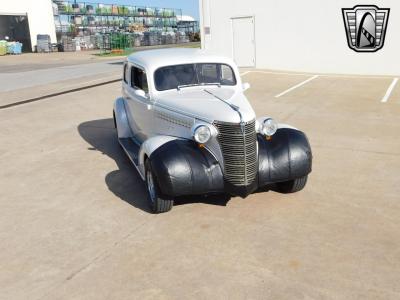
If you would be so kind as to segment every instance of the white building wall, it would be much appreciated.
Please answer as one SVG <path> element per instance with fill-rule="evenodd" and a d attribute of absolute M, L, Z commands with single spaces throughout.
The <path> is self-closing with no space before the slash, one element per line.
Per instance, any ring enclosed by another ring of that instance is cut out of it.
<path fill-rule="evenodd" d="M 27 14 L 28 16 L 29 26 L 31 39 L 32 51 L 37 44 L 37 34 L 46 34 L 50 35 L 51 41 L 53 43 L 57 43 L 56 36 L 54 19 L 53 15 L 52 2 L 51 0 L 0 0 L 0 15 L 22 15 Z"/>
<path fill-rule="evenodd" d="M 351 0 L 304 0 L 300 1 L 268 0 L 200 0 L 202 47 L 207 50 L 228 56 L 233 58 L 231 18 L 242 16 L 255 16 L 256 67 L 269 69 L 325 73 L 374 74 L 379 75 L 400 75 L 400 0 L 391 0 L 367 1 L 363 2 Z M 370 5 L 374 4 L 381 8 L 391 8 L 384 48 L 374 53 L 358 53 L 348 48 L 341 8 L 349 8 L 361 4 Z M 204 35 L 204 26 L 210 26 L 210 35 Z"/>

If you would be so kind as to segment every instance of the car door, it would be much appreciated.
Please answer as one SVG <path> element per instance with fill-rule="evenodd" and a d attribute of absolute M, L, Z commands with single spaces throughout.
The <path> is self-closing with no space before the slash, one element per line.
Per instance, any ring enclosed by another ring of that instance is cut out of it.
<path fill-rule="evenodd" d="M 131 89 L 132 89 L 131 84 L 131 67 L 130 65 L 127 61 L 124 65 L 123 69 L 123 73 L 122 92 L 123 96 L 126 101 L 125 103 L 126 103 L 125 107 L 129 124 L 130 127 L 133 134 L 139 132 L 138 126 L 137 125 L 135 121 L 135 116 L 133 116 L 131 111 L 129 108 L 129 104 L 132 100 Z"/>
<path fill-rule="evenodd" d="M 149 122 L 152 118 L 152 113 L 148 87 L 147 80 L 147 75 L 144 69 L 138 66 L 131 65 L 129 74 L 130 76 L 130 86 L 126 90 L 126 100 L 128 105 L 129 117 L 128 116 L 135 137 L 139 143 L 143 142 L 149 136 L 151 128 L 149 128 Z"/>

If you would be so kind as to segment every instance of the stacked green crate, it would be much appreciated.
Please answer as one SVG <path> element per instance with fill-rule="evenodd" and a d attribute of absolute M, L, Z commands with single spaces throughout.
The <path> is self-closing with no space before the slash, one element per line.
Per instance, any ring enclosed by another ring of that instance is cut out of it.
<path fill-rule="evenodd" d="M 118 18 L 118 26 L 120 27 L 124 27 L 125 23 L 125 18 L 119 17 Z"/>
<path fill-rule="evenodd" d="M 78 4 L 79 8 L 79 12 L 83 14 L 86 14 L 87 11 L 86 6 L 84 3 L 80 3 Z"/>
<path fill-rule="evenodd" d="M 121 15 L 125 16 L 129 14 L 129 12 L 128 7 L 124 6 L 118 6 L 118 14 Z"/>
<path fill-rule="evenodd" d="M 157 8 L 156 11 L 156 16 L 161 17 L 163 17 L 164 11 L 164 9 L 162 8 Z"/>
<path fill-rule="evenodd" d="M 173 11 L 170 9 L 165 9 L 164 12 L 164 17 L 171 17 L 173 15 Z"/>
<path fill-rule="evenodd" d="M 89 24 L 89 20 L 87 16 L 82 16 L 82 26 L 88 26 Z"/>
<path fill-rule="evenodd" d="M 111 48 L 112 50 L 119 49 L 124 49 L 129 47 L 129 41 L 127 37 L 129 35 L 119 33 L 115 33 L 111 35 Z"/>
<path fill-rule="evenodd" d="M 130 26 L 130 25 L 134 24 L 135 20 L 134 21 L 134 17 L 130 17 L 126 19 L 127 23 L 126 26 Z"/>
<path fill-rule="evenodd" d="M 1 40 L 0 43 L 0 56 L 3 56 L 7 54 L 7 41 L 3 40 Z"/>
<path fill-rule="evenodd" d="M 72 13 L 73 11 L 72 4 L 68 2 L 63 2 L 62 7 L 62 11 L 66 12 L 67 13 Z"/>
<path fill-rule="evenodd" d="M 128 6 L 127 9 L 128 9 L 128 13 L 130 16 L 134 16 L 136 13 L 136 7 L 132 6 Z"/>
<path fill-rule="evenodd" d="M 155 9 L 150 7 L 148 7 L 146 8 L 147 16 L 149 16 L 151 17 L 155 16 Z"/>
<path fill-rule="evenodd" d="M 112 5 L 100 4 L 99 3 L 100 14 L 107 15 L 111 15 L 112 13 Z"/>

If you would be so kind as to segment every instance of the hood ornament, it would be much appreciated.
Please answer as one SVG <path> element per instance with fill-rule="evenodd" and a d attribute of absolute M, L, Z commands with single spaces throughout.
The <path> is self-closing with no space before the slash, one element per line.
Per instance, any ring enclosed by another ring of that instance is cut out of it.
<path fill-rule="evenodd" d="M 209 91 L 205 89 L 204 90 L 204 91 L 213 96 L 217 99 L 228 105 L 230 107 L 235 111 L 238 113 L 240 120 L 240 124 L 243 132 L 244 128 L 244 126 L 245 124 L 243 120 L 242 113 L 241 115 L 240 109 L 239 107 L 233 104 L 232 104 L 225 100 L 221 98 Z M 243 123 L 243 127 L 242 125 Z"/>

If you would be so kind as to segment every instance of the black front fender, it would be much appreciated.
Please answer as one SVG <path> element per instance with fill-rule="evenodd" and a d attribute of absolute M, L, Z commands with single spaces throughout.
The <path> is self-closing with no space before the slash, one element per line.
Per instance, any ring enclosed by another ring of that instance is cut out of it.
<path fill-rule="evenodd" d="M 312 162 L 312 155 L 310 146 L 307 138 L 303 132 L 293 129 L 283 128 L 278 130 L 270 140 L 259 134 L 258 139 L 258 180 L 246 187 L 239 187 L 245 191 L 237 191 L 238 186 L 234 188 L 224 181 L 223 171 L 219 163 L 207 149 L 199 147 L 195 142 L 188 140 L 173 140 L 156 149 L 149 157 L 151 168 L 160 188 L 162 195 L 169 197 L 188 195 L 197 195 L 217 193 L 227 193 L 244 196 L 260 187 L 274 183 L 287 181 L 303 177 L 311 172 Z"/>
<path fill-rule="evenodd" d="M 289 128 L 281 128 L 268 140 L 260 134 L 258 135 L 259 155 L 259 168 L 258 185 L 261 187 L 272 183 L 288 181 L 303 177 L 309 174 L 312 169 L 312 154 L 310 145 L 306 136 L 304 133 L 298 130 Z"/>
<path fill-rule="evenodd" d="M 151 167 L 163 195 L 172 197 L 186 195 L 195 195 L 216 193 L 220 193 L 224 192 L 224 185 L 223 174 L 220 165 L 207 149 L 199 147 L 195 142 L 188 140 L 173 140 L 163 145 L 152 153 L 149 158 Z"/>

